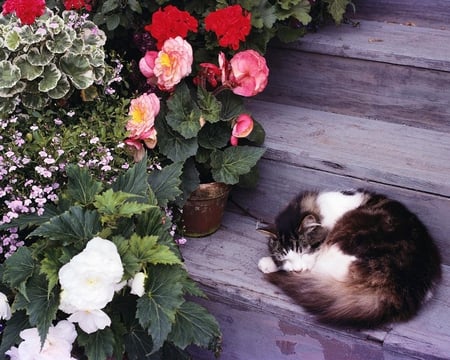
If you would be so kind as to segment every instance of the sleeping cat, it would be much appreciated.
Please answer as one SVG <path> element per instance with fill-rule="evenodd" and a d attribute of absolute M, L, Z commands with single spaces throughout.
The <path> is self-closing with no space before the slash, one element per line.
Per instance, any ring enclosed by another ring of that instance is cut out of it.
<path fill-rule="evenodd" d="M 288 295 L 323 322 L 368 328 L 392 321 L 406 320 L 416 314 L 423 303 L 431 297 L 431 292 L 441 276 L 440 258 L 439 251 L 421 221 L 402 204 L 385 196 L 362 190 L 350 192 L 308 192 L 298 195 L 276 218 L 274 226 L 265 229 L 269 234 L 269 248 L 271 256 L 261 258 L 258 264 L 259 269 L 266 274 L 267 279 L 278 286 Z"/>

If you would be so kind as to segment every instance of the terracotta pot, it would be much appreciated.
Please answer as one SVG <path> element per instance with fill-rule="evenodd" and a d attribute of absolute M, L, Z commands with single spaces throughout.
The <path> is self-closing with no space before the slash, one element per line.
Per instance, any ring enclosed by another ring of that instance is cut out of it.
<path fill-rule="evenodd" d="M 183 208 L 183 222 L 185 229 L 185 235 L 189 237 L 201 237 L 209 235 L 217 231 L 220 226 L 228 198 L 231 187 L 223 183 L 214 182 L 212 183 L 200 184 L 198 188 L 192 193 Z"/>

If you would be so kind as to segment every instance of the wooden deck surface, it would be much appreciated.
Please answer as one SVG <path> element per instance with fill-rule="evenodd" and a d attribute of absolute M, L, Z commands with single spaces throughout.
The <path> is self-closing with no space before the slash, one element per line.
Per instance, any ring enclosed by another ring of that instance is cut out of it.
<path fill-rule="evenodd" d="M 267 255 L 266 238 L 255 230 L 256 220 L 239 213 L 230 211 L 226 213 L 222 228 L 215 234 L 209 237 L 198 239 L 191 239 L 183 246 L 182 251 L 187 269 L 194 279 L 200 282 L 212 301 L 203 303 L 219 318 L 224 334 L 224 351 L 222 359 L 274 360 L 279 359 L 357 359 L 366 354 L 365 359 L 405 359 L 409 358 L 428 359 L 450 359 L 450 267 L 444 266 L 444 279 L 433 298 L 416 318 L 406 323 L 389 325 L 372 331 L 358 331 L 328 327 L 318 323 L 271 284 L 267 283 L 257 268 L 259 258 Z"/>

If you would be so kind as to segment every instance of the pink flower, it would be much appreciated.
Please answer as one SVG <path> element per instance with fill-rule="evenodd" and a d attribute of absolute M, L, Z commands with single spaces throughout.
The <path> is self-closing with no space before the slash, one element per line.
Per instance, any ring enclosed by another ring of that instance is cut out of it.
<path fill-rule="evenodd" d="M 132 145 L 139 150 L 140 146 L 135 145 L 142 141 L 143 141 L 147 147 L 152 149 L 156 146 L 157 138 L 156 139 L 157 133 L 154 126 L 155 118 L 159 112 L 160 108 L 160 102 L 157 96 L 153 94 L 144 94 L 135 99 L 131 100 L 129 112 L 130 119 L 126 125 L 126 128 L 129 132 L 129 136 L 125 141 L 128 145 Z"/>
<path fill-rule="evenodd" d="M 157 83 L 157 79 L 154 73 L 155 61 L 158 55 L 158 51 L 147 51 L 144 57 L 140 59 L 139 64 L 139 68 L 142 74 L 147 78 L 147 82 L 150 84 L 154 85 Z"/>
<path fill-rule="evenodd" d="M 229 80 L 233 83 L 232 91 L 236 94 L 247 97 L 256 95 L 264 90 L 267 84 L 269 71 L 264 57 L 254 50 L 245 50 L 234 55 L 230 62 L 231 71 Z"/>
<path fill-rule="evenodd" d="M 250 115 L 246 114 L 241 114 L 237 119 L 233 127 L 232 131 L 232 135 L 230 141 L 231 145 L 236 146 L 238 145 L 238 139 L 247 137 L 252 131 L 253 129 L 253 120 Z"/>
<path fill-rule="evenodd" d="M 170 91 L 185 77 L 191 73 L 193 58 L 193 52 L 190 44 L 179 36 L 175 38 L 171 38 L 165 41 L 163 47 L 156 57 L 153 72 L 157 79 L 157 84 L 160 89 L 166 91 Z"/>

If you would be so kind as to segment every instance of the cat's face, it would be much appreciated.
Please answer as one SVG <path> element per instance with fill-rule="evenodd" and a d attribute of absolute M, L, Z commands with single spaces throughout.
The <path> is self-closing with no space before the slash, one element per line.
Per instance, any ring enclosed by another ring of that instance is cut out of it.
<path fill-rule="evenodd" d="M 270 226 L 261 230 L 269 235 L 269 249 L 273 257 L 277 260 L 282 261 L 287 254 L 291 251 L 302 254 L 315 252 L 324 241 L 328 233 L 328 230 L 322 226 L 314 215 L 309 214 L 303 218 L 298 229 L 294 229 L 289 236 L 282 236 L 278 230 L 274 226 Z"/>

